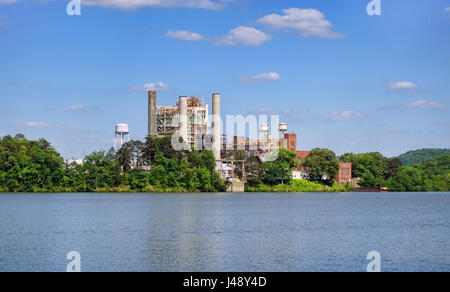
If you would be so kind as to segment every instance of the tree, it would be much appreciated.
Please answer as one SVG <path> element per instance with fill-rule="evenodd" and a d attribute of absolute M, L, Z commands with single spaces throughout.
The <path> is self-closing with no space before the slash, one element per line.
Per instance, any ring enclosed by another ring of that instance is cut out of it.
<path fill-rule="evenodd" d="M 245 169 L 247 177 L 247 183 L 251 186 L 256 186 L 262 183 L 262 175 L 261 162 L 257 157 L 253 156 L 249 156 L 246 161 L 245 164 Z"/>
<path fill-rule="evenodd" d="M 399 172 L 396 179 L 392 179 L 388 182 L 388 186 L 391 191 L 424 191 L 426 190 L 425 186 L 427 182 L 426 174 L 422 171 L 416 168 L 408 166 L 404 166 Z"/>
<path fill-rule="evenodd" d="M 332 150 L 316 148 L 311 151 L 307 157 L 303 160 L 302 165 L 305 169 L 307 174 L 308 180 L 313 181 L 326 183 L 331 184 L 334 179 L 337 175 L 339 171 L 339 162 L 334 152 Z"/>
<path fill-rule="evenodd" d="M 292 169 L 298 166 L 296 153 L 280 148 L 279 150 L 277 159 L 275 161 L 265 162 L 261 164 L 261 167 L 263 175 L 263 182 L 264 182 L 270 185 L 289 183 L 292 179 Z"/>
<path fill-rule="evenodd" d="M 142 170 L 146 163 L 146 162 L 143 156 L 144 150 L 144 144 L 140 141 L 132 140 L 122 145 L 122 146 L 116 153 L 119 164 L 123 171 L 128 172 L 133 169 L 137 169 Z"/>
<path fill-rule="evenodd" d="M 364 153 L 360 154 L 346 153 L 340 157 L 340 161 L 352 163 L 352 177 L 356 177 L 361 179 L 359 185 L 366 187 L 378 187 L 383 185 L 385 178 L 389 176 L 388 169 L 388 159 L 384 157 L 384 156 L 377 152 L 373 152 L 371 153 Z M 393 161 L 391 172 L 398 172 L 398 169 L 395 169 L 397 161 Z"/>
<path fill-rule="evenodd" d="M 392 158 L 387 161 L 387 167 L 385 175 L 386 180 L 387 179 L 396 177 L 398 173 L 401 169 L 402 165 L 402 161 L 398 158 Z"/>
<path fill-rule="evenodd" d="M 442 156 L 446 155 L 450 155 L 450 149 L 444 149 L 423 149 L 411 151 L 409 151 L 405 153 L 398 156 L 398 157 L 402 162 L 403 164 L 407 165 L 412 166 L 416 164 L 420 164 L 425 161 L 429 160 Z"/>

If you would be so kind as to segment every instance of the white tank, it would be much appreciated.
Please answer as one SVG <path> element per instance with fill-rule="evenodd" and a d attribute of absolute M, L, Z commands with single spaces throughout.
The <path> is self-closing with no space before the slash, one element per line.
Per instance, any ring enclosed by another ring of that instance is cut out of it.
<path fill-rule="evenodd" d="M 288 127 L 286 123 L 280 123 L 279 126 L 279 130 L 283 132 L 287 131 L 288 129 Z"/>
<path fill-rule="evenodd" d="M 120 134 L 124 135 L 129 134 L 129 126 L 126 124 L 122 123 L 115 125 L 115 133 L 120 135 Z"/>
<path fill-rule="evenodd" d="M 260 127 L 260 132 L 263 132 L 264 133 L 269 131 L 269 126 L 266 124 L 261 124 Z"/>

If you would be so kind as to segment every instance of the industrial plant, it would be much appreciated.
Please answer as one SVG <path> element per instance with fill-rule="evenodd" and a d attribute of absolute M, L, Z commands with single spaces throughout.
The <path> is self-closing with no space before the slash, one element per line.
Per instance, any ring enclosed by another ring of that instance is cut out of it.
<path fill-rule="evenodd" d="M 289 126 L 285 123 L 279 123 L 277 129 L 278 133 L 269 133 L 269 126 L 265 122 L 258 125 L 258 138 L 252 140 L 244 136 L 233 136 L 231 144 L 227 141 L 227 136 L 221 132 L 221 95 L 217 93 L 212 94 L 212 116 L 209 115 L 209 105 L 195 96 L 193 97 L 180 96 L 176 105 L 157 105 L 157 93 L 153 91 L 148 91 L 148 137 L 162 137 L 178 135 L 186 145 L 186 149 L 202 149 L 206 146 L 213 151 L 217 165 L 217 169 L 223 178 L 230 183 L 229 191 L 239 192 L 244 190 L 245 179 L 245 170 L 239 177 L 235 176 L 235 167 L 241 164 L 244 170 L 244 161 L 225 158 L 228 150 L 244 150 L 264 162 L 268 155 L 281 148 L 297 153 L 297 158 L 300 163 L 308 155 L 310 151 L 297 151 L 297 138 L 295 133 L 286 133 Z M 351 164 L 342 164 L 337 179 L 341 184 L 351 180 Z M 293 170 L 293 179 L 304 179 L 306 174 L 303 168 Z M 121 135 L 117 130 L 124 129 L 126 125 L 116 128 L 116 134 Z M 209 132 L 209 116 L 211 119 L 211 132 Z M 209 145 L 205 145 L 205 141 L 209 141 Z"/>

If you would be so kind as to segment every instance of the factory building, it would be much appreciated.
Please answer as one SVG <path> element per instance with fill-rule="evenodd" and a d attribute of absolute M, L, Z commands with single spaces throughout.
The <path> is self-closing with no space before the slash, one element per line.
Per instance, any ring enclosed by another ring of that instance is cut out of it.
<path fill-rule="evenodd" d="M 155 91 L 148 91 L 148 136 L 153 137 L 158 137 L 171 136 L 178 133 L 189 146 L 198 149 L 202 149 L 202 144 L 205 136 L 209 135 L 208 130 L 209 121 L 208 118 L 208 104 L 194 96 L 189 98 L 185 96 L 181 96 L 175 106 L 157 106 L 157 99 Z M 212 120 L 212 130 L 211 137 L 212 147 L 216 160 L 220 160 L 221 137 L 220 108 L 220 94 L 214 93 L 212 96 L 213 111 Z"/>

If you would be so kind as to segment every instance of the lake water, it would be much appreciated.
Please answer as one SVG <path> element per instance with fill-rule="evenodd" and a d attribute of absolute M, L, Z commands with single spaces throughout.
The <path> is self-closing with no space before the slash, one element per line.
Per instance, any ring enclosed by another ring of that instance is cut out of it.
<path fill-rule="evenodd" d="M 381 271 L 450 271 L 450 193 L 319 193 L 277 194 L 0 194 L 0 271 L 66 271 L 66 255 L 70 250 L 81 253 L 81 271 L 365 271 L 369 261 L 365 259 L 368 252 L 377 251 L 381 254 Z"/>

